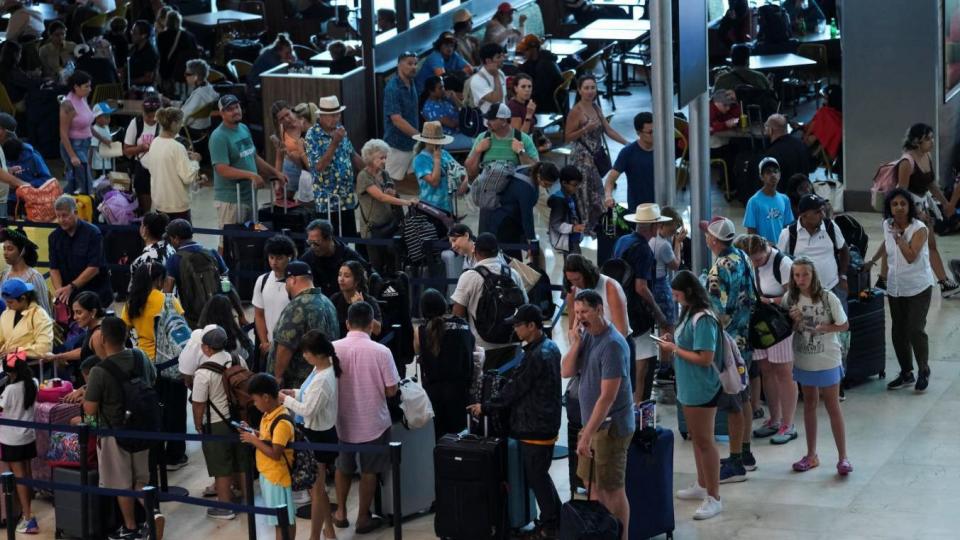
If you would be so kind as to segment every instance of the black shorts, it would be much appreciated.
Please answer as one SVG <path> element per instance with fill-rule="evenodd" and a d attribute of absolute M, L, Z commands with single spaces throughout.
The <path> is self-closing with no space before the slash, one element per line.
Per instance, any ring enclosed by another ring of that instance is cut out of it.
<path fill-rule="evenodd" d="M 338 444 L 339 441 L 335 427 L 328 430 L 322 431 L 316 431 L 305 428 L 302 428 L 303 433 L 307 440 L 312 443 L 334 444 Z M 339 454 L 339 451 L 333 451 L 315 450 L 314 453 L 317 460 L 321 463 L 331 466 L 334 464 Z"/>
<path fill-rule="evenodd" d="M 723 393 L 722 387 L 717 393 L 711 400 L 707 402 L 702 404 L 692 405 L 683 405 L 687 407 L 700 408 L 710 408 L 717 407 L 721 396 Z"/>
<path fill-rule="evenodd" d="M 32 442 L 27 444 L 11 446 L 11 445 L 0 444 L 0 460 L 7 463 L 28 461 L 37 457 L 36 443 Z"/>

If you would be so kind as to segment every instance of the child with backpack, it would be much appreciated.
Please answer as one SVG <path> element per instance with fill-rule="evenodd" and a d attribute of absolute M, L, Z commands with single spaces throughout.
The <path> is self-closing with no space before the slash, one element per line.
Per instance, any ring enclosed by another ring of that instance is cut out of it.
<path fill-rule="evenodd" d="M 794 260 L 787 292 L 784 296 L 781 305 L 788 309 L 795 325 L 793 339 L 795 366 L 793 371 L 795 380 L 802 386 L 804 409 L 804 421 L 807 445 L 807 454 L 793 465 L 793 471 L 804 472 L 820 465 L 816 451 L 817 423 L 816 407 L 821 394 L 825 403 L 838 452 L 837 472 L 843 477 L 854 470 L 846 454 L 844 419 L 842 415 L 839 391 L 843 373 L 841 362 L 841 346 L 837 333 L 846 331 L 849 327 L 848 321 L 839 298 L 821 285 L 814 263 L 810 258 L 801 256 Z"/>
<path fill-rule="evenodd" d="M 256 447 L 256 465 L 260 475 L 260 486 L 265 506 L 274 507 L 285 505 L 288 511 L 289 538 L 296 538 L 296 506 L 293 500 L 292 480 L 288 464 L 293 463 L 294 451 L 286 448 L 288 444 L 294 441 L 295 429 L 287 410 L 281 403 L 278 384 L 275 378 L 268 374 L 258 374 L 249 380 L 248 391 L 256 407 L 263 415 L 258 432 L 243 422 L 240 435 L 241 441 Z M 269 524 L 275 526 L 276 540 L 282 540 L 283 536 L 277 517 L 271 516 L 267 518 Z"/>
<path fill-rule="evenodd" d="M 3 371 L 8 378 L 8 382 L 0 397 L 0 408 L 5 419 L 34 422 L 35 414 L 35 406 L 38 393 L 38 383 L 34 378 L 32 370 L 27 363 L 25 354 L 8 353 L 3 363 Z M 12 471 L 17 478 L 31 478 L 31 460 L 37 457 L 35 429 L 4 425 L 0 427 L 0 455 L 2 455 L 2 471 Z M 31 487 L 17 484 L 16 490 L 23 514 L 16 528 L 17 533 L 30 534 L 39 534 L 39 528 L 31 507 Z"/>
<path fill-rule="evenodd" d="M 577 206 L 576 194 L 583 179 L 582 175 L 578 168 L 568 164 L 560 170 L 560 189 L 549 195 L 547 204 L 550 209 L 549 220 L 549 235 L 551 246 L 565 258 L 572 253 L 580 253 L 580 244 L 585 228 L 581 215 Z"/>
<path fill-rule="evenodd" d="M 223 377 L 224 369 L 238 362 L 245 367 L 243 360 L 225 351 L 228 340 L 226 331 L 217 325 L 204 330 L 201 339 L 201 349 L 204 357 L 194 376 L 193 384 L 192 405 L 194 425 L 197 433 L 217 435 L 230 435 L 234 432 L 230 425 L 231 417 L 231 405 Z M 244 486 L 243 478 L 249 454 L 247 449 L 230 442 L 203 441 L 202 448 L 208 474 L 215 478 L 215 490 L 219 501 L 228 503 L 232 502 L 232 482 Z M 209 518 L 230 520 L 237 516 L 232 510 L 217 508 L 208 508 L 206 513 Z"/>

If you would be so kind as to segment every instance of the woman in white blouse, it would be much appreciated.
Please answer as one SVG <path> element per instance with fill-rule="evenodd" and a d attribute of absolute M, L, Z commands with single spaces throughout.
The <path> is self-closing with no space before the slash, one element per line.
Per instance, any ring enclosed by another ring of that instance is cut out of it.
<path fill-rule="evenodd" d="M 927 238 L 929 234 L 928 228 L 919 216 L 908 191 L 898 188 L 889 193 L 885 201 L 884 213 L 886 218 L 882 223 L 883 241 L 877 255 L 885 259 L 887 270 L 887 287 L 886 292 L 892 321 L 891 338 L 900 367 L 900 375 L 887 385 L 890 390 L 912 385 L 917 392 L 925 391 L 928 385 L 930 372 L 928 361 L 929 354 L 928 337 L 925 331 L 926 319 L 931 300 L 933 279 Z M 918 370 L 916 378 L 913 373 L 913 356 L 915 356 Z"/>
<path fill-rule="evenodd" d="M 302 338 L 300 344 L 305 360 L 314 367 L 299 390 L 285 389 L 281 391 L 282 404 L 294 414 L 306 438 L 312 443 L 338 444 L 338 439 L 335 426 L 337 417 L 338 387 L 336 378 L 340 376 L 341 370 L 334 346 L 323 333 L 317 330 L 310 330 Z M 335 539 L 336 535 L 329 500 L 325 487 L 327 467 L 332 467 L 337 456 L 336 451 L 314 451 L 319 464 L 317 479 L 311 490 L 311 540 L 319 540 L 321 531 L 326 539 Z"/>

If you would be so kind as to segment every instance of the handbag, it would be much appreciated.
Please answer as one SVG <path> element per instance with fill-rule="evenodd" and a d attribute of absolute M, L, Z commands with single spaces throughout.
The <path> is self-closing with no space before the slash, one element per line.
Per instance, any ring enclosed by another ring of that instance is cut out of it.
<path fill-rule="evenodd" d="M 423 427 L 435 416 L 432 404 L 426 392 L 419 381 L 419 362 L 416 362 L 415 375 L 411 378 L 404 379 L 399 383 L 400 393 L 400 408 L 403 413 L 402 420 L 404 426 L 408 429 L 417 429 Z"/>
<path fill-rule="evenodd" d="M 51 178 L 38 188 L 28 185 L 19 186 L 16 190 L 17 201 L 15 215 L 19 215 L 19 209 L 22 203 L 28 221 L 39 222 L 54 222 L 56 218 L 54 207 L 55 200 L 64 193 L 57 178 Z"/>
<path fill-rule="evenodd" d="M 793 335 L 793 322 L 787 310 L 776 304 L 763 302 L 760 295 L 759 278 L 758 268 L 755 272 L 756 277 L 754 285 L 755 301 L 750 311 L 748 335 L 748 342 L 753 349 L 767 349 Z"/>

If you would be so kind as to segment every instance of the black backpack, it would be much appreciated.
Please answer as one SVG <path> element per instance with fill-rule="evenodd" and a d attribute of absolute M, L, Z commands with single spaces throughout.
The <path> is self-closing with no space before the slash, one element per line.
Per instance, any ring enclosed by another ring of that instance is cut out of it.
<path fill-rule="evenodd" d="M 514 341 L 512 325 L 505 323 L 507 318 L 513 316 L 517 309 L 526 302 L 523 290 L 513 279 L 511 269 L 506 265 L 501 265 L 501 272 L 496 274 L 486 267 L 481 265 L 473 268 L 483 279 L 483 286 L 475 314 L 483 316 L 473 318 L 473 323 L 480 337 L 489 343 L 500 344 L 507 344 Z"/>
<path fill-rule="evenodd" d="M 618 282 L 623 290 L 627 301 L 628 320 L 633 336 L 641 335 L 654 327 L 655 323 L 654 317 L 649 307 L 636 291 L 634 280 L 634 273 L 630 264 L 621 258 L 608 259 L 601 267 L 600 273 Z M 632 247 L 623 254 L 625 257 Z"/>
<path fill-rule="evenodd" d="M 217 262 L 213 255 L 203 249 L 195 251 L 182 248 L 177 252 L 180 257 L 179 266 L 179 274 L 180 278 L 177 284 L 181 303 L 184 310 L 184 316 L 191 328 L 197 328 L 202 310 L 209 300 L 221 290 L 220 280 L 221 276 Z"/>
<path fill-rule="evenodd" d="M 833 221 L 839 228 L 846 242 L 852 249 L 855 248 L 862 256 L 866 255 L 869 238 L 862 225 L 852 216 L 848 214 L 836 215 Z"/>
<path fill-rule="evenodd" d="M 374 272 L 371 276 L 369 288 L 370 295 L 379 305 L 382 317 L 382 324 L 381 339 L 391 332 L 395 333 L 392 339 L 386 344 L 393 354 L 399 370 L 414 358 L 413 343 L 413 330 L 411 314 L 411 295 L 410 278 L 406 273 L 398 271 L 384 276 Z"/>
<path fill-rule="evenodd" d="M 155 388 L 147 383 L 143 371 L 143 353 L 134 348 L 134 371 L 130 374 L 125 373 L 117 363 L 111 359 L 104 360 L 99 365 L 117 382 L 121 389 L 123 397 L 124 418 L 121 425 L 111 426 L 116 429 L 151 432 L 161 432 L 162 425 L 159 396 Z M 123 449 L 129 452 L 134 453 L 150 449 L 154 444 L 155 440 L 130 437 L 117 437 L 117 444 Z"/>
<path fill-rule="evenodd" d="M 474 137 L 478 135 L 483 131 L 484 125 L 483 115 L 480 109 L 476 107 L 469 107 L 463 106 L 459 112 L 459 119 L 458 128 L 465 136 Z"/>

